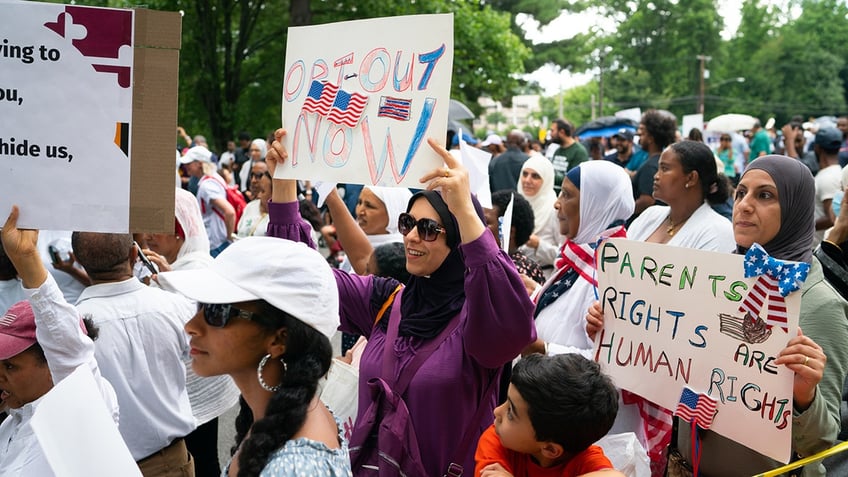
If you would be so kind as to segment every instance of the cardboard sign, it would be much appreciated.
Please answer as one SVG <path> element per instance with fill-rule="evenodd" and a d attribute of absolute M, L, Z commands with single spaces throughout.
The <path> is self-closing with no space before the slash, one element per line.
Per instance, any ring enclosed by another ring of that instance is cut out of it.
<path fill-rule="evenodd" d="M 792 402 L 793 371 L 772 363 L 790 339 L 797 334 L 801 292 L 793 292 L 780 299 L 770 294 L 759 305 L 750 299 L 752 290 L 760 290 L 760 282 L 766 275 L 745 278 L 745 257 L 613 238 L 601 244 L 598 250 L 598 292 L 604 312 L 604 329 L 596 336 L 594 356 L 619 387 L 631 391 L 672 411 L 677 410 L 684 386 L 717 401 L 717 412 L 710 429 L 780 462 L 788 462 L 791 452 Z M 774 313 L 768 310 L 781 308 L 786 313 Z"/>
<path fill-rule="evenodd" d="M 293 28 L 289 28 L 285 66 L 282 105 L 282 122 L 287 131 L 285 142 L 290 159 L 274 173 L 278 177 L 385 186 L 421 187 L 418 178 L 435 168 L 443 166 L 443 160 L 426 144 L 426 138 L 432 137 L 445 144 L 453 56 L 453 14 L 439 14 L 381 18 Z"/>
<path fill-rule="evenodd" d="M 0 213 L 4 218 L 14 203 L 21 207 L 20 227 L 121 233 L 133 230 L 165 231 L 173 229 L 173 218 L 177 76 L 180 21 L 178 13 L 83 7 L 68 5 L 0 0 L 4 15 L 0 15 L 0 115 L 7 118 L 0 133 L 0 162 L 3 168 Z"/>

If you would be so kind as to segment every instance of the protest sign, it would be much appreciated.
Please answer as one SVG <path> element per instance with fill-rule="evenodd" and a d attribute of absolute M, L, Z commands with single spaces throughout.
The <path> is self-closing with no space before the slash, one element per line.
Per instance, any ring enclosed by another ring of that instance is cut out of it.
<path fill-rule="evenodd" d="M 435 168 L 443 166 L 443 160 L 425 143 L 428 136 L 445 143 L 453 58 L 453 14 L 440 14 L 381 18 L 293 28 L 289 29 L 285 64 L 282 106 L 282 122 L 288 133 L 284 141 L 289 153 L 289 161 L 276 169 L 275 176 L 280 177 L 385 186 L 421 187 L 418 178 Z"/>
<path fill-rule="evenodd" d="M 82 365 L 56 385 L 40 399 L 30 422 L 31 426 L 48 463 L 57 477 L 121 476 L 126 477 L 140 477 L 141 473 L 119 432 L 118 425 L 113 419 L 103 400 L 100 388 L 88 366 Z"/>
<path fill-rule="evenodd" d="M 173 231 L 173 217 L 177 78 L 180 20 L 178 13 L 83 7 L 68 5 L 0 0 L 3 11 L 0 21 L 0 115 L 9 119 L 0 131 L 0 162 L 3 168 L 0 216 L 5 217 L 13 203 L 21 206 L 20 227 L 111 232 L 126 232 L 130 230 Z"/>
<path fill-rule="evenodd" d="M 598 249 L 598 294 L 604 313 L 604 328 L 596 336 L 594 356 L 619 387 L 635 393 L 671 411 L 677 410 L 682 395 L 689 394 L 695 403 L 699 394 L 716 401 L 717 413 L 708 415 L 705 423 L 714 431 L 781 462 L 788 462 L 791 452 L 793 371 L 773 363 L 790 339 L 796 335 L 800 305 L 800 291 L 789 292 L 783 283 L 799 286 L 807 274 L 785 266 L 778 272 L 748 257 L 618 239 L 605 241 Z M 748 268 L 757 276 L 745 277 L 745 262 L 754 265 Z M 777 274 L 779 287 L 770 276 Z M 684 392 L 686 386 L 696 394 Z"/>

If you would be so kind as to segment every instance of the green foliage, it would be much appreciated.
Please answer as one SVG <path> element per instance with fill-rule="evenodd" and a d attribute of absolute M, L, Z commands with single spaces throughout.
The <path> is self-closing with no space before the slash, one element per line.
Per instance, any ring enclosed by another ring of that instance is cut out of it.
<path fill-rule="evenodd" d="M 593 100 L 596 108 L 598 103 L 598 82 L 594 80 L 584 85 L 572 88 L 562 93 L 562 116 L 573 123 L 577 127 L 592 119 Z M 548 126 L 552 122 L 560 117 L 559 111 L 560 99 L 560 95 L 556 95 L 552 97 L 542 98 L 540 106 L 541 112 L 537 114 L 538 118 L 544 123 L 546 117 Z"/>

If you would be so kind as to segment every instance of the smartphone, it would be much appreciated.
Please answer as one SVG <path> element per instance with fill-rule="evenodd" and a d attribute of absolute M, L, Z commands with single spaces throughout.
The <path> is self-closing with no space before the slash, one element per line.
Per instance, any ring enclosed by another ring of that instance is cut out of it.
<path fill-rule="evenodd" d="M 48 248 L 48 252 L 51 258 L 53 264 L 54 263 L 61 263 L 62 261 L 59 250 L 54 246 L 49 244 Z"/>
<path fill-rule="evenodd" d="M 134 244 L 138 252 L 138 256 L 146 268 L 153 274 L 158 274 L 159 271 L 156 265 L 150 261 L 142 251 L 141 247 L 138 243 L 134 241 Z"/>

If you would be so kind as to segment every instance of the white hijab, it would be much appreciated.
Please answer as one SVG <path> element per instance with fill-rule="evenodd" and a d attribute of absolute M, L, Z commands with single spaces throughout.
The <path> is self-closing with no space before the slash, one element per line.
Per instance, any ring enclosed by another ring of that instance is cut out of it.
<path fill-rule="evenodd" d="M 580 164 L 580 222 L 578 232 L 573 241 L 578 244 L 582 244 L 594 241 L 596 237 L 607 229 L 614 221 L 623 221 L 632 215 L 635 205 L 630 177 L 623 168 L 608 161 L 588 161 Z"/>
<path fill-rule="evenodd" d="M 540 155 L 535 155 L 529 157 L 523 164 L 517 185 L 517 190 L 521 195 L 525 197 L 532 207 L 534 214 L 534 234 L 538 234 L 541 230 L 551 222 L 551 216 L 555 213 L 554 204 L 557 198 L 554 188 L 554 183 L 555 177 L 553 165 L 548 159 Z M 524 193 L 521 177 L 525 169 L 531 169 L 539 174 L 542 178 L 542 184 L 537 193 L 533 196 L 529 196 Z"/>
<path fill-rule="evenodd" d="M 249 151 L 248 152 L 249 160 L 243 164 L 241 169 L 239 172 L 239 176 L 241 183 L 241 190 L 244 191 L 248 190 L 250 186 L 250 177 L 252 166 L 254 161 Z M 264 160 L 267 152 L 267 142 L 263 139 L 258 138 L 251 141 L 251 146 L 257 146 L 260 150 L 260 158 Z"/>
<path fill-rule="evenodd" d="M 364 186 L 377 196 L 377 197 L 385 206 L 388 218 L 387 234 L 381 234 L 368 237 L 370 241 L 374 237 L 379 237 L 377 240 L 380 244 L 390 242 L 403 242 L 402 236 L 399 234 L 397 226 L 398 218 L 401 213 L 405 212 L 412 195 L 408 188 L 392 187 L 370 186 Z M 371 241 L 372 245 L 378 245 Z"/>
<path fill-rule="evenodd" d="M 211 264 L 212 258 L 209 253 L 210 246 L 208 237 L 197 200 L 190 192 L 177 188 L 175 192 L 175 217 L 185 235 L 183 244 L 178 252 L 176 260 L 171 265 L 172 270 L 199 268 Z"/>

